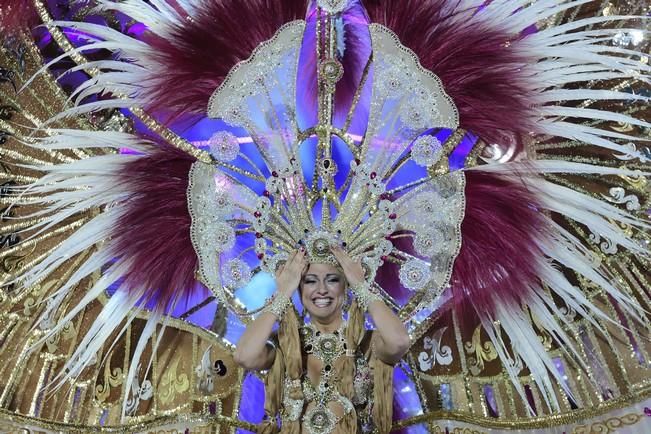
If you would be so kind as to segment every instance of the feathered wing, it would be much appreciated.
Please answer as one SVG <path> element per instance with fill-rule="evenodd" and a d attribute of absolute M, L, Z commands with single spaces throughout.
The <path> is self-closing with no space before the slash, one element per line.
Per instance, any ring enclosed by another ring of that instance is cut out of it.
<path fill-rule="evenodd" d="M 21 161 L 22 166 L 38 175 L 11 190 L 11 204 L 33 204 L 34 210 L 22 208 L 16 218 L 29 230 L 47 238 L 69 219 L 81 220 L 35 262 L 7 277 L 6 283 L 27 294 L 61 269 L 69 270 L 59 285 L 41 297 L 46 305 L 36 320 L 42 325 L 31 350 L 58 336 L 99 299 L 105 302 L 94 321 L 86 325 L 60 368 L 48 380 L 48 390 L 79 381 L 100 358 L 107 366 L 118 343 L 129 342 L 120 400 L 122 417 L 135 414 L 134 399 L 143 394 L 141 376 L 155 375 L 158 350 L 167 326 L 178 324 L 170 315 L 197 301 L 214 299 L 199 278 L 226 304 L 230 302 L 221 285 L 235 286 L 252 273 L 242 255 L 260 263 L 266 248 L 255 242 L 256 253 L 247 248 L 237 256 L 219 257 L 244 236 L 252 246 L 256 239 L 252 228 L 265 201 L 241 182 L 242 178 L 265 188 L 265 176 L 252 160 L 230 164 L 240 153 L 236 135 L 224 130 L 211 139 L 213 155 L 194 146 L 157 122 L 148 112 L 166 119 L 214 110 L 226 118 L 234 108 L 226 97 L 208 101 L 218 87 L 228 93 L 229 72 L 260 50 L 257 66 L 266 67 L 262 82 L 284 74 L 295 77 L 304 26 L 306 3 L 232 2 L 135 2 L 100 1 L 97 11 L 124 14 L 146 25 L 145 34 L 135 38 L 104 25 L 67 21 L 51 21 L 44 8 L 37 8 L 63 51 L 20 86 L 22 92 L 29 92 L 61 62 L 72 58 L 77 65 L 66 69 L 64 76 L 84 71 L 89 76 L 73 89 L 68 102 L 34 123 L 35 133 L 19 141 L 30 152 L 72 153 L 76 157 L 54 162 Z M 257 133 L 255 145 L 269 172 L 283 166 L 277 158 L 287 153 L 289 131 L 278 132 L 275 118 L 258 121 L 259 131 L 248 125 L 251 134 Z M 74 126 L 75 121 L 110 110 L 116 114 L 100 129 L 92 125 Z M 129 110 L 132 116 L 143 123 L 147 133 L 135 133 L 121 125 L 118 110 Z M 294 113 L 294 91 L 278 86 L 287 113 Z M 222 387 L 197 391 L 200 401 L 234 392 Z M 228 379 L 242 377 L 230 358 L 221 362 Z M 261 43 L 275 36 L 286 39 L 279 53 Z M 249 23 L 247 36 L 232 25 L 235 16 Z M 262 97 L 260 110 L 272 112 L 279 108 Z M 77 48 L 69 42 L 66 32 L 80 35 Z M 276 56 L 281 65 L 277 71 L 267 55 Z M 215 190 L 229 190 L 216 203 Z M 284 250 L 292 249 L 297 240 L 287 240 Z M 19 242 L 18 249 L 31 245 L 28 238 Z M 222 341 L 216 340 L 215 351 L 225 350 Z M 91 284 L 84 292 L 78 288 L 90 280 Z M 225 274 L 240 279 L 220 281 Z M 214 22 L 221 23 L 222 29 L 213 32 Z M 290 145 L 298 143 L 296 131 Z M 261 71 L 251 67 L 251 73 L 260 75 Z M 208 63 L 198 66 L 197 58 Z"/>
<path fill-rule="evenodd" d="M 53 369 L 46 389 L 60 387 L 87 374 L 85 370 L 110 354 L 117 342 L 131 341 L 131 330 L 136 326 L 122 389 L 120 414 L 134 414 L 133 400 L 140 393 L 139 376 L 154 371 L 157 349 L 167 324 L 179 327 L 169 315 L 187 305 L 189 300 L 203 300 L 211 294 L 194 276 L 200 265 L 191 240 L 191 217 L 187 206 L 191 167 L 196 161 L 213 162 L 208 153 L 196 148 L 156 122 L 143 109 L 158 111 L 163 116 L 205 111 L 209 97 L 234 65 L 250 56 L 254 48 L 273 35 L 280 25 L 305 14 L 303 2 L 276 4 L 250 2 L 246 5 L 178 2 L 174 7 L 164 2 L 127 1 L 119 2 L 99 2 L 100 11 L 109 10 L 125 14 L 147 25 L 147 36 L 137 40 L 107 26 L 75 22 L 49 22 L 44 8 L 39 9 L 64 52 L 39 70 L 33 66 L 14 83 L 26 100 L 11 105 L 26 118 L 14 121 L 19 128 L 10 123 L 11 140 L 18 150 L 9 149 L 4 163 L 19 170 L 18 184 L 7 188 L 8 212 L 17 210 L 6 230 L 20 234 L 14 246 L 3 254 L 8 257 L 35 248 L 41 253 L 34 261 L 12 269 L 3 279 L 18 299 L 30 298 L 38 305 L 35 326 L 39 329 L 25 351 L 33 350 L 56 338 L 89 311 L 96 312 L 96 319 L 86 326 L 58 370 Z M 90 77 L 71 93 L 71 106 L 46 69 L 69 57 L 79 65 L 68 69 L 67 74 L 85 70 Z M 218 20 L 229 21 L 248 12 L 252 31 L 247 39 L 237 28 L 213 33 L 205 28 Z M 209 40 L 200 58 L 214 63 L 196 68 L 197 49 L 188 59 L 184 43 L 205 32 Z M 146 124 L 152 133 L 135 133 L 124 127 L 124 117 L 115 109 L 127 109 Z M 59 96 L 60 105 L 39 107 L 35 113 L 29 112 L 31 98 L 48 95 L 43 86 Z M 57 26 L 83 32 L 86 44 L 75 49 Z M 112 110 L 113 118 L 95 125 L 82 116 L 100 110 Z M 105 60 L 87 60 L 85 54 L 107 49 L 113 56 Z M 229 377 L 241 377 L 241 371 L 224 358 Z M 62 272 L 59 285 L 52 285 L 51 278 Z M 216 339 L 215 351 L 228 350 Z M 183 91 L 169 92 L 170 82 Z M 217 51 L 224 58 L 215 58 L 215 46 L 224 48 Z M 105 303 L 99 311 L 96 305 L 98 299 Z M 227 390 L 220 387 L 214 391 L 222 394 Z M 29 60 L 43 61 L 37 54 Z M 147 309 L 144 315 L 135 308 Z"/>
<path fill-rule="evenodd" d="M 648 238 L 649 222 L 642 203 L 649 203 L 648 189 L 644 189 L 649 171 L 642 131 L 649 128 L 647 108 L 650 67 L 641 47 L 627 48 L 612 42 L 616 35 L 628 34 L 643 17 L 621 15 L 589 16 L 551 25 L 544 24 L 566 14 L 579 13 L 590 1 L 541 0 L 533 3 L 517 1 L 404 2 L 367 0 L 370 20 L 388 26 L 419 58 L 423 66 L 436 74 L 460 111 L 460 126 L 479 137 L 466 162 L 466 210 L 461 229 L 462 245 L 452 273 L 449 301 L 454 319 L 439 311 L 443 319 L 425 321 L 416 334 L 435 333 L 453 322 L 456 327 L 446 349 L 455 348 L 462 365 L 453 368 L 496 379 L 490 384 L 492 407 L 501 384 L 494 375 L 501 370 L 511 378 L 514 388 L 532 412 L 560 411 L 569 401 L 586 403 L 590 399 L 566 381 L 568 364 L 587 370 L 597 389 L 605 389 L 596 371 L 606 362 L 591 354 L 585 339 L 589 330 L 610 342 L 614 333 L 623 337 L 627 328 L 648 330 L 648 298 L 630 273 L 620 271 L 628 265 L 642 271 L 649 259 Z M 444 344 L 432 347 L 430 336 L 417 341 L 412 351 L 416 358 L 426 356 L 419 369 L 428 375 L 449 372 L 455 364 L 431 363 Z M 564 373 L 558 354 L 568 356 Z M 481 348 L 481 329 L 490 340 Z M 500 413 L 514 405 L 500 402 Z M 455 387 L 472 387 L 467 379 Z M 494 361 L 501 360 L 502 369 L 495 370 Z"/>
<path fill-rule="evenodd" d="M 7 419 L 3 415 L 2 430 L 17 426 L 47 432 L 52 429 L 68 431 L 74 425 L 113 425 L 123 423 L 122 416 L 146 414 L 154 407 L 167 411 L 208 402 L 233 424 L 244 372 L 232 360 L 232 346 L 218 336 L 180 320 L 166 317 L 166 327 L 161 327 L 160 315 L 190 294 L 200 295 L 207 291 L 194 280 L 196 257 L 190 241 L 186 193 L 189 168 L 196 159 L 168 144 L 128 132 L 127 117 L 116 111 L 88 118 L 75 116 L 51 122 L 48 128 L 40 128 L 43 122 L 68 109 L 67 96 L 50 72 L 42 73 L 18 92 L 44 62 L 32 39 L 19 36 L 5 41 L 0 56 L 0 64 L 10 72 L 0 88 L 2 107 L 0 126 L 2 141 L 2 287 L 0 305 L 2 378 L 0 400 L 3 412 L 12 411 Z M 148 305 L 149 311 L 128 312 L 133 304 Z M 140 361 L 132 368 L 132 355 L 141 352 Z M 150 225 L 153 212 L 161 225 Z M 152 339 L 143 345 L 140 338 L 150 335 Z M 156 351 L 156 342 L 165 350 Z M 166 389 L 162 395 L 152 391 Z"/>

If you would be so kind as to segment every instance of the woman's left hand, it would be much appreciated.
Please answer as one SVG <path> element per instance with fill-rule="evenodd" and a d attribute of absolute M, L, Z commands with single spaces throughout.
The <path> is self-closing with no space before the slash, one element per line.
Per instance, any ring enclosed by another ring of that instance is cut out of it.
<path fill-rule="evenodd" d="M 362 283 L 365 279 L 364 269 L 360 263 L 354 260 L 339 246 L 332 246 L 331 251 L 341 266 L 343 270 L 346 279 L 351 287 L 352 286 Z"/>

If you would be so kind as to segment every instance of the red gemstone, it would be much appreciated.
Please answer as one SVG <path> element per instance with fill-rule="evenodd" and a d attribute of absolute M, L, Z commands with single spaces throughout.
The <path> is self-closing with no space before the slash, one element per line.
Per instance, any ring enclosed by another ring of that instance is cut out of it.
<path fill-rule="evenodd" d="M 388 257 L 389 256 L 383 255 L 381 257 L 382 262 L 383 261 L 387 261 Z"/>
<path fill-rule="evenodd" d="M 262 238 L 262 234 L 258 232 L 255 233 L 256 238 Z"/>
<path fill-rule="evenodd" d="M 257 256 L 257 257 L 259 260 L 263 259 L 265 255 L 263 254 L 265 253 L 259 253 Z"/>
<path fill-rule="evenodd" d="M 270 196 L 270 192 L 267 190 L 265 190 L 264 189 L 263 194 L 265 197 L 269 197 Z"/>
<path fill-rule="evenodd" d="M 361 160 L 356 158 L 355 161 L 355 162 L 357 165 L 361 164 Z"/>
<path fill-rule="evenodd" d="M 276 171 L 272 171 L 272 176 L 274 177 L 278 177 L 278 173 Z"/>
<path fill-rule="evenodd" d="M 389 218 L 393 220 L 397 218 L 397 215 L 395 213 L 391 213 L 389 216 Z"/>
<path fill-rule="evenodd" d="M 375 179 L 377 175 L 376 172 L 371 172 L 370 174 L 370 178 L 373 179 Z"/>
<path fill-rule="evenodd" d="M 254 213 L 254 217 L 259 218 L 260 218 L 262 214 L 260 213 L 262 212 L 256 211 Z"/>

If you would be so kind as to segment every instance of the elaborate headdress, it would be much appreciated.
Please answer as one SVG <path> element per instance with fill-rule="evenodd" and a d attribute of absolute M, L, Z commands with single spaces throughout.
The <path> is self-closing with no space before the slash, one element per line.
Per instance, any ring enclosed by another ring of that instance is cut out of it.
<path fill-rule="evenodd" d="M 260 46 L 247 61 L 236 66 L 210 100 L 208 114 L 248 133 L 251 140 L 241 144 L 232 132 L 221 131 L 210 139 L 210 153 L 220 165 L 195 162 L 190 175 L 189 206 L 192 217 L 192 239 L 200 261 L 201 278 L 215 294 L 245 286 L 254 266 L 272 272 L 279 260 L 284 260 L 289 252 L 304 244 L 311 262 L 334 262 L 329 246 L 339 244 L 364 264 L 370 281 L 385 261 L 398 263 L 401 283 L 411 290 L 425 292 L 429 301 L 438 295 L 449 280 L 453 261 L 460 248 L 460 227 L 464 206 L 464 176 L 460 173 L 446 175 L 445 148 L 460 138 L 456 134 L 445 145 L 442 138 L 449 137 L 458 124 L 458 113 L 435 76 L 421 68 L 414 54 L 400 45 L 396 36 L 384 26 L 370 26 L 369 33 L 373 54 L 368 60 L 350 103 L 338 109 L 347 113 L 345 120 L 335 117 L 337 83 L 346 73 L 336 54 L 343 29 L 335 26 L 336 16 L 324 12 L 317 20 L 317 37 L 313 47 L 318 84 L 317 99 L 318 116 L 314 123 L 300 122 L 296 99 L 296 84 L 300 81 L 298 65 L 306 24 L 300 20 L 283 26 L 272 40 Z M 371 103 L 364 137 L 353 134 L 350 124 L 363 94 Z M 413 237 L 415 250 L 402 250 L 391 242 L 393 237 Z M 246 184 L 237 179 L 249 176 Z"/>

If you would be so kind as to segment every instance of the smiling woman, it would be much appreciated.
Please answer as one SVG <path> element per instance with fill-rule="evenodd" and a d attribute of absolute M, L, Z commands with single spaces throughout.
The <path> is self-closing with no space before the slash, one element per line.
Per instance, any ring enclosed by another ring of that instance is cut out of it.
<path fill-rule="evenodd" d="M 281 415 L 283 432 L 334 433 L 369 432 L 376 428 L 379 432 L 388 432 L 391 423 L 392 381 L 392 365 L 401 359 L 409 347 L 409 337 L 403 324 L 378 296 L 370 292 L 364 278 L 364 269 L 340 247 L 331 247 L 330 261 L 313 263 L 304 248 L 294 253 L 279 269 L 276 276 L 277 291 L 270 306 L 248 326 L 235 351 L 235 361 L 245 368 L 256 370 L 272 369 L 266 379 L 266 417 L 260 432 L 270 433 L 277 431 L 276 416 Z M 303 324 L 299 323 L 294 309 L 290 307 L 290 298 L 298 288 L 305 314 Z M 347 284 L 356 296 L 345 320 L 344 313 Z M 367 310 L 376 325 L 376 330 L 365 331 L 363 310 Z M 278 336 L 273 336 L 273 327 L 276 321 L 280 322 Z"/>
<path fill-rule="evenodd" d="M 301 292 L 301 299 L 303 306 L 307 309 L 314 321 L 326 325 L 338 322 L 343 304 L 345 299 L 345 282 L 344 277 L 338 269 L 328 264 L 310 264 L 303 278 L 300 286 Z"/>

